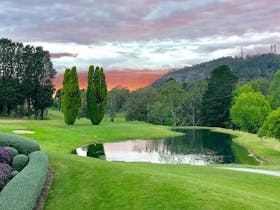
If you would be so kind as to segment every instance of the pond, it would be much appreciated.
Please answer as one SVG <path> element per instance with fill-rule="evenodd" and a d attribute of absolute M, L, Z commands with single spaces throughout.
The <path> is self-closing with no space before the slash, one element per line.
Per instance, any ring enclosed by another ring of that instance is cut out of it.
<path fill-rule="evenodd" d="M 118 142 L 102 143 L 95 143 L 80 147 L 76 149 L 76 153 L 81 156 L 87 156 L 104 159 L 110 161 L 139 162 L 145 162 L 169 164 L 188 164 L 195 165 L 218 164 L 228 163 L 251 164 L 255 165 L 259 163 L 257 159 L 245 149 L 232 141 L 232 136 L 227 134 L 219 133 L 204 129 L 177 129 L 176 131 L 184 133 L 184 136 L 145 140 L 143 139 L 131 140 Z"/>

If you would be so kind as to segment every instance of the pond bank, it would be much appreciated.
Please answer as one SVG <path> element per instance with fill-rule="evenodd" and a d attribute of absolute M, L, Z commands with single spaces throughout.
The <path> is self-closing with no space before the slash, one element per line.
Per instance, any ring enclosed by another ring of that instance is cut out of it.
<path fill-rule="evenodd" d="M 187 127 L 190 128 L 195 128 L 197 129 L 206 128 L 216 132 L 219 132 L 233 135 L 234 136 L 233 141 L 238 144 L 246 148 L 250 152 L 254 154 L 259 158 L 264 161 L 264 165 L 279 166 L 280 164 L 280 141 L 276 139 L 270 138 L 262 138 L 258 136 L 255 134 L 248 133 L 236 130 L 214 127 L 201 127 L 198 126 L 194 127 Z"/>
<path fill-rule="evenodd" d="M 260 169 L 244 168 L 235 168 L 227 167 L 223 167 L 219 169 L 221 169 L 232 170 L 245 172 L 254 173 L 268 175 L 280 177 L 280 173 L 279 171 L 265 170 Z"/>

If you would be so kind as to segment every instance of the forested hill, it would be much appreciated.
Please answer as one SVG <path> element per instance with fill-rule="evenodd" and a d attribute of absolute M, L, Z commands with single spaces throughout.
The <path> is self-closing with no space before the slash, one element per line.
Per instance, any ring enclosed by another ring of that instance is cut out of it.
<path fill-rule="evenodd" d="M 173 79 L 182 84 L 185 83 L 191 83 L 196 81 L 200 81 L 204 79 L 209 77 L 212 70 L 221 65 L 227 64 L 233 71 L 238 78 L 243 81 L 248 81 L 253 80 L 260 77 L 264 77 L 270 80 L 276 70 L 280 69 L 280 55 L 274 54 L 263 54 L 261 55 L 247 56 L 246 58 L 242 58 L 224 57 L 214 60 L 196 65 L 189 67 L 184 67 L 184 68 L 167 74 L 152 84 L 153 87 L 160 87 L 166 83 L 169 79 Z"/>

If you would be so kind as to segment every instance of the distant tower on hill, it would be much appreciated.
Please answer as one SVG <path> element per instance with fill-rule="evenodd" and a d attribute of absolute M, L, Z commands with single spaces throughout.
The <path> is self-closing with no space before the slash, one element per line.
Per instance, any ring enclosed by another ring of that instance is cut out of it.
<path fill-rule="evenodd" d="M 241 58 L 244 58 L 244 55 L 243 48 L 241 48 Z"/>
<path fill-rule="evenodd" d="M 272 55 L 273 54 L 277 54 L 277 48 L 276 44 L 274 44 L 270 46 L 271 50 Z"/>

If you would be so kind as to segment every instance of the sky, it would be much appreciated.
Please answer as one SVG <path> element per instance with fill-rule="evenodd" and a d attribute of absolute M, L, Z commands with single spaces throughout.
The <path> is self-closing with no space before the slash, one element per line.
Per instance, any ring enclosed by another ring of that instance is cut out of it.
<path fill-rule="evenodd" d="M 118 84 L 125 86 L 131 89 L 136 89 L 147 85 L 167 72 L 224 56 L 239 56 L 242 47 L 245 55 L 250 54 L 266 53 L 270 52 L 270 45 L 275 44 L 280 48 L 280 2 L 275 0 L 179 0 L 49 0 L 0 0 L 0 36 L 16 41 L 43 47 L 51 53 L 53 63 L 58 73 L 56 85 L 60 85 L 63 72 L 67 67 L 76 66 L 80 72 L 86 71 L 91 64 L 104 67 L 106 74 L 109 89 Z M 79 74 L 83 75 L 80 79 L 83 87 L 86 76 L 83 72 Z"/>

